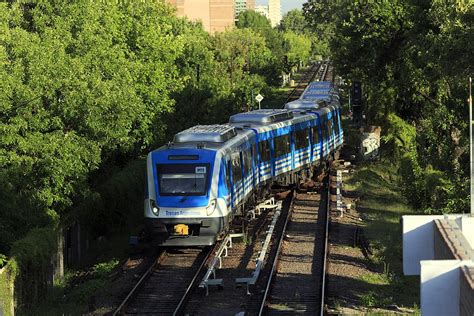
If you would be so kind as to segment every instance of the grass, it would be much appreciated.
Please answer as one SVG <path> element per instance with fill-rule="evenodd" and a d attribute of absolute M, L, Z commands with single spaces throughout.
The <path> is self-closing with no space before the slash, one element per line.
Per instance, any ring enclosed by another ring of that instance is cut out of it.
<path fill-rule="evenodd" d="M 264 95 L 264 99 L 261 103 L 261 107 L 264 108 L 283 108 L 284 105 L 291 90 L 291 88 L 286 87 L 283 87 L 279 88 L 272 88 L 269 94 L 265 96 Z M 256 103 L 257 108 L 258 107 L 258 103 Z"/>
<path fill-rule="evenodd" d="M 96 293 L 107 288 L 109 282 L 109 276 L 119 263 L 117 259 L 112 260 L 95 264 L 91 269 L 92 276 L 84 282 L 73 286 L 70 286 L 76 275 L 77 271 L 70 270 L 65 273 L 64 280 L 55 284 L 48 293 L 45 300 L 40 304 L 24 313 L 30 315 L 78 315 L 87 313 L 89 304 Z"/>
<path fill-rule="evenodd" d="M 398 177 L 395 167 L 389 164 L 381 162 L 361 165 L 358 170 L 345 181 L 345 191 L 356 191 L 361 197 L 356 206 L 364 222 L 364 232 L 370 244 L 373 253 L 368 260 L 369 265 L 373 267 L 377 273 L 368 274 L 361 277 L 361 281 L 367 284 L 367 288 L 372 288 L 371 290 L 360 294 L 361 303 L 368 308 L 391 304 L 412 309 L 416 311 L 419 300 L 419 277 L 407 277 L 403 275 L 402 256 L 402 232 L 400 221 L 402 215 L 414 213 L 402 198 L 400 191 Z"/>

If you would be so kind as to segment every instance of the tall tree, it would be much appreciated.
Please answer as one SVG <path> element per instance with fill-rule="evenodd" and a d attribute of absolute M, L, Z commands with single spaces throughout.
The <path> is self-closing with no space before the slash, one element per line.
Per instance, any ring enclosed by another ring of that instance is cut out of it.
<path fill-rule="evenodd" d="M 270 21 L 264 16 L 252 10 L 245 10 L 240 13 L 237 20 L 236 25 L 239 28 L 251 28 L 255 30 L 267 29 L 272 27 L 271 26 Z"/>

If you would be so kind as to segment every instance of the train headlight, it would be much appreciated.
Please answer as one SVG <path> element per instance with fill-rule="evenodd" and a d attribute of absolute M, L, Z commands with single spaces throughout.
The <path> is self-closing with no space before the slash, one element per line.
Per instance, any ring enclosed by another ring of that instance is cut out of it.
<path fill-rule="evenodd" d="M 212 214 L 215 210 L 217 206 L 217 201 L 218 200 L 215 199 L 211 200 L 211 201 L 209 205 L 206 209 L 207 215 L 212 215 Z"/>
<path fill-rule="evenodd" d="M 155 200 L 150 199 L 150 206 L 153 214 L 157 216 L 159 215 L 159 209 L 157 205 Z"/>

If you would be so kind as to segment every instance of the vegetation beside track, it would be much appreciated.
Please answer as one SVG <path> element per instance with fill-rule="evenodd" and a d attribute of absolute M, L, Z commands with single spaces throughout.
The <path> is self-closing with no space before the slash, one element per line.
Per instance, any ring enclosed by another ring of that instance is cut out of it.
<path fill-rule="evenodd" d="M 331 48 L 331 58 L 338 74 L 349 81 L 361 81 L 367 124 L 382 126 L 386 148 L 385 152 L 392 162 L 400 165 L 404 196 L 416 212 L 424 214 L 461 213 L 469 211 L 469 125 L 467 100 L 468 96 L 468 78 L 473 75 L 472 51 L 474 51 L 474 43 L 471 39 L 474 32 L 474 1 L 426 1 L 406 0 L 361 2 L 309 0 L 304 6 L 305 15 L 312 28 L 326 40 Z"/>
<path fill-rule="evenodd" d="M 356 194 L 360 199 L 356 204 L 356 209 L 361 219 L 365 238 L 371 251 L 366 259 L 367 270 L 365 274 L 359 277 L 359 281 L 363 284 L 359 293 L 361 307 L 372 308 L 394 305 L 418 312 L 419 296 L 419 277 L 403 277 L 402 256 L 402 233 L 400 221 L 402 215 L 410 214 L 414 212 L 400 193 L 400 178 L 395 167 L 389 163 L 380 161 L 373 163 L 368 163 L 357 166 L 356 171 L 345 179 L 344 190 Z"/>

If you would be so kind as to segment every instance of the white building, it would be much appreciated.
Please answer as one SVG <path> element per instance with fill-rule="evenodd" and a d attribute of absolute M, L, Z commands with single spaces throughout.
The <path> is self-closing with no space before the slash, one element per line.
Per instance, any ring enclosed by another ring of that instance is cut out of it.
<path fill-rule="evenodd" d="M 271 26 L 274 27 L 280 24 L 280 22 L 282 18 L 281 5 L 280 0 L 269 0 L 268 9 L 269 18 L 271 23 Z"/>
<path fill-rule="evenodd" d="M 255 6 L 255 11 L 260 14 L 264 16 L 268 19 L 270 19 L 268 10 L 268 6 L 266 5 L 259 5 Z"/>

